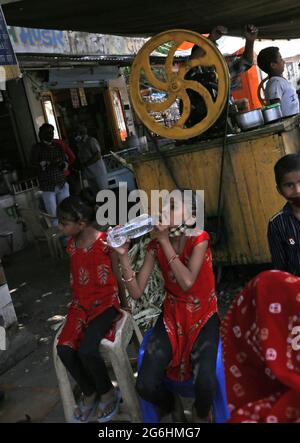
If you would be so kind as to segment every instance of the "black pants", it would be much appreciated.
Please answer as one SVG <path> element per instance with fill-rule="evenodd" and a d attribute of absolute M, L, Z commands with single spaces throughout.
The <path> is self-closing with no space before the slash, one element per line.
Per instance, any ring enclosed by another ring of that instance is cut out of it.
<path fill-rule="evenodd" d="M 70 195 L 79 195 L 81 191 L 81 187 L 80 180 L 79 172 L 72 170 L 71 170 L 70 174 L 67 178 L 67 183 L 68 181 L 69 187 Z"/>
<path fill-rule="evenodd" d="M 75 350 L 65 345 L 57 345 L 57 352 L 61 360 L 79 386 L 84 394 L 88 396 L 95 392 L 99 395 L 106 393 L 112 388 L 112 385 L 104 361 L 99 352 L 99 346 L 100 342 L 110 328 L 117 315 L 117 310 L 112 306 L 93 320 L 88 326 L 83 340 L 78 351 Z"/>
<path fill-rule="evenodd" d="M 173 394 L 167 389 L 163 382 L 166 369 L 172 358 L 172 351 L 170 342 L 163 321 L 163 315 L 161 314 L 155 326 L 144 355 L 142 364 L 137 381 L 137 389 L 140 396 L 147 401 L 151 402 L 159 407 L 161 414 L 165 414 L 172 411 L 174 402 Z M 206 418 L 210 410 L 216 389 L 216 364 L 219 336 L 219 317 L 215 313 L 207 322 L 201 330 L 193 346 L 191 357 L 191 361 L 193 372 L 195 395 L 195 406 L 197 413 L 200 418 Z"/>

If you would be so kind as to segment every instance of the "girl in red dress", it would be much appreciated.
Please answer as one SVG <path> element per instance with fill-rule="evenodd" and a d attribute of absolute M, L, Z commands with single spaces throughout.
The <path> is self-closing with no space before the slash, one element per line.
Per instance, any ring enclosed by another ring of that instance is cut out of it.
<path fill-rule="evenodd" d="M 208 421 L 216 384 L 216 361 L 219 337 L 219 318 L 217 312 L 217 305 L 209 235 L 203 231 L 198 233 L 194 231 L 192 236 L 187 236 L 184 232 L 180 235 L 173 237 L 169 235 L 176 227 L 175 221 L 181 211 L 182 220 L 186 220 L 186 208 L 182 203 L 182 193 L 179 202 L 171 201 L 171 207 L 163 208 L 163 214 L 167 209 L 170 214 L 170 226 L 157 225 L 156 229 L 157 233 L 156 239 L 151 241 L 148 247 L 144 263 L 137 276 L 133 271 L 129 261 L 127 247 L 115 248 L 119 254 L 123 275 L 123 279 L 131 296 L 136 299 L 142 296 L 156 261 L 161 269 L 164 278 L 166 295 L 162 312 L 158 319 L 143 358 L 141 369 L 137 381 L 137 390 L 142 398 L 157 405 L 161 416 L 168 414 L 174 410 L 175 397 L 165 386 L 163 381 L 166 374 L 170 379 L 183 381 L 194 377 L 195 401 L 193 412 L 194 422 Z"/>
<path fill-rule="evenodd" d="M 61 228 L 65 235 L 71 237 L 67 246 L 67 252 L 70 257 L 71 266 L 70 281 L 72 292 L 72 301 L 69 308 L 65 324 L 58 341 L 57 352 L 62 361 L 80 387 L 83 394 L 79 404 L 74 411 L 74 422 L 86 422 L 98 405 L 97 418 L 99 422 L 109 421 L 116 412 L 119 401 L 119 393 L 115 391 L 111 382 L 104 362 L 99 352 L 99 344 L 102 338 L 114 339 L 114 324 L 121 317 L 119 295 L 123 306 L 127 306 L 125 294 L 123 290 L 120 276 L 118 268 L 118 257 L 105 243 L 106 237 L 105 233 L 97 231 L 93 225 L 95 221 L 95 205 L 76 196 L 65 199 L 59 206 L 58 213 Z"/>

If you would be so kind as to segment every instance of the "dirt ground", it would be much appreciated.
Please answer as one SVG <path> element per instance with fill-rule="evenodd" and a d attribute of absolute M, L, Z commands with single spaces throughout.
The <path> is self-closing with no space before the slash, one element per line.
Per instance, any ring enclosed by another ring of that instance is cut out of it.
<path fill-rule="evenodd" d="M 5 399 L 0 402 L 0 423 L 24 421 L 28 420 L 42 423 L 65 422 L 57 384 L 52 357 L 52 347 L 56 330 L 53 329 L 67 312 L 67 306 L 71 297 L 69 286 L 68 257 L 58 261 L 52 260 L 45 249 L 40 258 L 33 247 L 29 246 L 25 249 L 8 257 L 4 262 L 5 272 L 19 323 L 19 329 L 25 328 L 35 336 L 37 341 L 37 346 L 35 350 L 9 370 L 0 376 L 0 390 L 5 390 Z M 223 268 L 222 279 L 218 287 L 218 303 L 221 316 L 224 315 L 231 301 L 247 281 L 263 269 L 264 269 L 264 267 L 247 267 Z"/>

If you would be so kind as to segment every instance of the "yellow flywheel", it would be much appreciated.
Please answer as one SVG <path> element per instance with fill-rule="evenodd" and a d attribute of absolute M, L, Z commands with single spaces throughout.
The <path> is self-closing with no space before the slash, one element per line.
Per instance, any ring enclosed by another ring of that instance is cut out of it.
<path fill-rule="evenodd" d="M 227 65 L 222 55 L 212 42 L 199 34 L 188 30 L 176 29 L 161 33 L 148 40 L 138 53 L 133 64 L 130 79 L 130 96 L 135 111 L 145 126 L 153 132 L 164 137 L 178 139 L 186 139 L 194 137 L 204 132 L 214 124 L 221 114 L 227 100 L 230 82 Z M 196 66 L 213 68 L 218 80 L 217 95 L 214 99 L 206 87 L 197 81 L 185 79 L 186 73 Z M 202 48 L 203 56 L 181 64 L 176 73 L 174 69 L 174 54 L 183 42 L 190 42 Z M 191 104 L 187 89 L 195 91 L 205 102 L 207 113 L 202 120 L 191 127 L 184 127 L 191 113 Z M 181 99 L 183 105 L 181 114 L 174 125 L 169 127 L 154 118 L 153 113 L 166 111 L 177 99 Z M 168 42 L 169 51 L 165 61 L 165 70 L 163 78 L 158 78 L 151 67 L 150 56 L 157 48 Z M 158 102 L 150 102 L 145 100 L 141 93 L 141 75 L 145 77 L 149 85 L 164 94 L 164 101 Z"/>
<path fill-rule="evenodd" d="M 269 77 L 267 77 L 261 81 L 258 87 L 257 93 L 258 97 L 259 100 L 262 106 L 266 106 L 267 104 L 267 100 L 266 102 L 264 91 L 265 93 L 265 84 L 269 79 Z"/>

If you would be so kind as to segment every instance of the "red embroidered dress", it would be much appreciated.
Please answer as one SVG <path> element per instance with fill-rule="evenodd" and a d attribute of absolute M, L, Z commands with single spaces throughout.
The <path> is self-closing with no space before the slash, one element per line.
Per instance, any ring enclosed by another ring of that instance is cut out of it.
<path fill-rule="evenodd" d="M 148 246 L 148 251 L 154 251 L 164 278 L 166 295 L 163 307 L 164 323 L 168 334 L 172 349 L 172 360 L 167 370 L 167 376 L 172 379 L 181 381 L 188 380 L 192 375 L 192 371 L 190 357 L 193 345 L 202 328 L 212 315 L 217 312 L 217 304 L 211 252 L 208 246 L 204 260 L 195 283 L 189 290 L 185 292 L 180 288 L 170 267 L 162 249 L 156 240 L 152 240 Z M 206 240 L 209 240 L 209 235 L 204 231 L 196 236 L 187 237 L 180 259 L 185 266 L 187 266 L 194 247 Z"/>
<path fill-rule="evenodd" d="M 113 306 L 119 311 L 120 307 L 117 282 L 112 270 L 112 266 L 109 251 L 109 247 L 102 242 L 106 239 L 106 233 L 100 233 L 97 239 L 89 249 L 76 248 L 76 243 L 74 239 L 69 240 L 67 247 L 67 252 L 70 257 L 71 266 L 70 273 L 70 284 L 72 292 L 72 301 L 68 311 L 66 323 L 60 335 L 58 344 L 70 346 L 74 349 L 78 349 L 83 338 L 86 328 L 90 322 L 106 310 Z M 114 340 L 114 326 L 107 333 L 106 338 Z"/>

